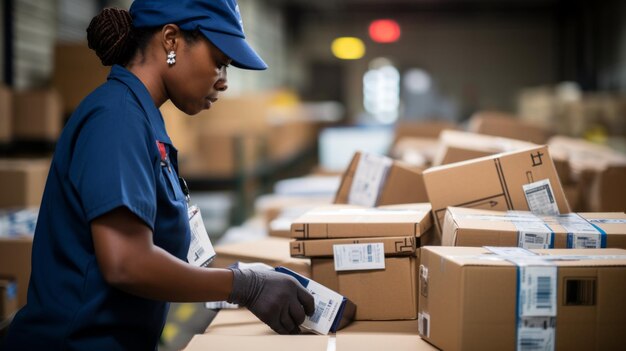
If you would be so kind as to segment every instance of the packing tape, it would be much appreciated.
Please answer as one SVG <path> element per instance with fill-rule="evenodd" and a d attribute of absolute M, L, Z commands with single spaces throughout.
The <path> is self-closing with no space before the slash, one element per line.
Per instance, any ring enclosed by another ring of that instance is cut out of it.
<path fill-rule="evenodd" d="M 514 248 L 484 247 L 508 261 L 515 264 L 517 269 L 516 306 L 516 318 L 517 322 L 516 339 L 516 350 L 555 350 L 557 301 L 557 267 L 552 263 L 543 259 L 535 253 L 521 248 Z"/>

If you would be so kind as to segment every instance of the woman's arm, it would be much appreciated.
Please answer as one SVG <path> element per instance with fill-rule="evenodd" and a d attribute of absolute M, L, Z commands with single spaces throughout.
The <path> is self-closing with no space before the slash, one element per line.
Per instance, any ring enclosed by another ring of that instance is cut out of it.
<path fill-rule="evenodd" d="M 129 293 L 150 299 L 179 302 L 213 301 L 226 300 L 231 292 L 233 281 L 232 270 L 212 268 L 199 268 L 186 263 L 153 244 L 153 233 L 147 225 L 125 207 L 120 207 L 92 221 L 91 227 L 97 261 L 105 279 L 109 284 Z"/>

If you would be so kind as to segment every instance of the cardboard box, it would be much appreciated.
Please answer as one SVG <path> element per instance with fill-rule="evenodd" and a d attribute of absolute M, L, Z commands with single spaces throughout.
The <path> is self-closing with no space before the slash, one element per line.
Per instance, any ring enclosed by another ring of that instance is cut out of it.
<path fill-rule="evenodd" d="M 314 201 L 308 205 L 297 205 L 282 209 L 277 217 L 270 221 L 268 225 L 268 231 L 270 236 L 273 236 L 287 238 L 291 238 L 291 226 L 292 222 L 309 211 L 320 205 L 318 204 L 316 205 Z M 326 202 L 327 205 L 331 202 Z"/>
<path fill-rule="evenodd" d="M 539 145 L 519 140 L 502 137 L 461 131 L 449 130 L 445 130 L 440 134 L 439 141 L 439 148 L 432 165 L 439 165 L 463 161 L 475 158 L 506 152 L 535 147 Z"/>
<path fill-rule="evenodd" d="M 388 160 L 391 164 L 384 173 L 383 177 L 374 180 L 370 182 L 371 178 L 368 178 L 368 185 L 361 181 L 358 189 L 353 189 L 353 182 L 357 179 L 363 180 L 364 176 L 360 175 L 358 171 L 361 158 L 367 158 L 364 153 L 356 152 L 347 169 L 343 175 L 340 186 L 335 197 L 334 203 L 339 204 L 361 204 L 354 201 L 355 193 L 361 192 L 364 187 L 368 188 L 371 193 L 372 202 L 371 206 L 376 206 L 409 203 L 427 202 L 427 197 L 423 182 L 421 169 L 417 168 L 411 167 L 401 162 Z M 361 174 L 365 174 L 372 167 L 366 166 Z M 376 160 L 371 163 L 376 164 Z"/>
<path fill-rule="evenodd" d="M 7 87 L 0 85 L 0 144 L 7 143 L 11 142 L 13 137 L 13 95 L 11 90 Z"/>
<path fill-rule="evenodd" d="M 515 350 L 517 342 L 517 321 L 518 272 L 520 268 L 483 248 L 447 247 L 423 247 L 420 271 L 420 336 L 442 350 Z M 553 249 L 549 250 L 532 250 L 537 254 L 552 258 L 551 263 L 557 267 L 556 277 L 547 276 L 546 288 L 530 283 L 552 302 L 545 307 L 557 313 L 553 343 L 555 350 L 621 350 L 626 343 L 626 305 L 622 302 L 626 291 L 626 251 L 617 249 L 570 250 Z M 586 254 L 599 259 L 582 259 Z M 615 255 L 616 259 L 608 259 L 609 255 Z M 558 261 L 558 257 L 571 259 Z"/>
<path fill-rule="evenodd" d="M 392 147 L 390 152 L 390 156 L 395 159 L 417 168 L 427 167 L 431 165 L 439 147 L 439 140 L 434 138 L 403 137 L 395 142 Z"/>
<path fill-rule="evenodd" d="M 359 350 L 372 351 L 385 349 L 392 345 L 394 350 L 407 351 L 433 351 L 437 349 L 423 340 L 417 334 L 417 320 L 399 320 L 397 321 L 356 321 L 337 332 L 335 336 L 336 340 L 336 350 Z M 184 350 L 189 350 L 189 347 L 195 347 L 197 343 L 211 335 L 244 336 L 277 336 L 274 332 L 247 309 L 237 309 L 233 310 L 220 310 L 206 330 L 204 335 L 196 335 L 193 342 Z M 280 338 L 276 338 L 270 349 L 274 350 L 281 349 Z M 211 340 L 207 339 L 206 344 L 215 349 L 215 345 L 210 344 Z M 313 335 L 313 337 L 327 338 L 325 336 Z M 308 339 L 304 338 L 300 341 L 305 344 Z M 227 349 L 233 349 L 230 344 Z M 304 348 L 297 345 L 297 349 Z"/>
<path fill-rule="evenodd" d="M 292 258 L 289 253 L 289 244 L 290 240 L 282 238 L 269 237 L 259 240 L 255 240 L 238 243 L 215 246 L 216 256 L 209 267 L 225 268 L 239 261 L 248 263 L 259 262 L 264 263 L 273 267 L 283 266 L 307 277 L 311 277 L 310 266 L 310 262 L 308 259 Z"/>
<path fill-rule="evenodd" d="M 18 309 L 26 304 L 28 287 L 31 269 L 31 257 L 33 236 L 18 236 L 9 238 L 4 237 L 0 237 L 0 277 L 9 278 L 17 283 Z"/>
<path fill-rule="evenodd" d="M 72 113 L 83 99 L 95 89 L 106 81 L 110 68 L 103 66 L 94 51 L 88 48 L 87 43 L 63 43 L 55 45 L 54 52 L 54 65 L 52 81 L 52 85 L 61 95 L 63 110 L 65 115 Z"/>
<path fill-rule="evenodd" d="M 0 321 L 8 319 L 18 310 L 17 285 L 14 280 L 0 279 Z"/>
<path fill-rule="evenodd" d="M 549 140 L 549 147 L 551 152 L 555 151 L 565 155 L 571 167 L 572 178 L 578 182 L 580 209 L 586 211 L 598 212 L 615 211 L 626 211 L 626 187 L 622 186 L 623 181 L 626 177 L 626 156 L 605 145 L 600 145 L 579 139 L 562 136 L 555 136 Z"/>
<path fill-rule="evenodd" d="M 46 159 L 0 159 L 0 194 L 0 207 L 39 207 L 40 205 L 50 165 L 50 160 Z"/>
<path fill-rule="evenodd" d="M 274 333 L 273 335 L 238 335 L 236 338 L 231 335 L 212 334 L 198 335 L 194 336 L 184 350 L 189 351 L 222 350 L 257 350 L 261 351 L 280 350 L 321 351 L 326 351 L 330 336 L 326 335 L 279 335 Z"/>
<path fill-rule="evenodd" d="M 468 126 L 468 131 L 476 133 L 484 134 L 522 140 L 537 144 L 545 144 L 552 133 L 538 125 L 522 120 L 516 116 L 504 112 L 496 111 L 480 111 L 471 116 Z"/>
<path fill-rule="evenodd" d="M 442 131 L 439 139 L 440 143 L 437 153 L 433 161 L 433 165 L 440 165 L 458 162 L 491 155 L 501 153 L 531 148 L 540 146 L 539 145 L 524 141 L 508 138 L 475 133 L 450 130 Z M 571 175 L 571 171 L 567 154 L 555 149 L 550 148 L 551 156 L 562 184 L 569 184 L 572 182 Z"/>
<path fill-rule="evenodd" d="M 385 265 L 385 270 L 349 271 L 335 271 L 334 260 L 330 258 L 320 258 L 312 259 L 312 278 L 316 281 L 345 296 L 357 306 L 355 320 L 386 320 L 415 319 L 417 315 L 418 296 L 417 291 L 417 267 L 419 259 L 413 255 L 407 257 L 388 257 L 384 259 Z"/>
<path fill-rule="evenodd" d="M 284 211 L 291 212 L 289 208 L 304 208 L 310 205 L 312 207 L 323 205 L 331 204 L 333 199 L 331 197 L 324 195 L 313 195 L 309 196 L 301 195 L 284 195 L 273 193 L 258 196 L 255 200 L 254 207 L 256 213 L 261 215 L 267 224 L 280 216 Z"/>
<path fill-rule="evenodd" d="M 431 168 L 423 172 L 424 180 L 433 211 L 438 232 L 440 233 L 447 206 L 477 208 L 495 210 L 529 210 L 546 212 L 555 211 L 562 213 L 571 212 L 558 177 L 547 146 L 533 148 L 494 155 L 466 161 Z"/>
<path fill-rule="evenodd" d="M 383 237 L 361 238 L 331 239 L 309 240 L 295 240 L 290 243 L 290 252 L 292 257 L 333 257 L 333 245 L 376 243 L 382 243 L 384 246 L 384 254 L 386 257 L 415 255 L 416 251 L 421 245 L 420 240 L 426 237 L 404 236 L 406 237 Z"/>
<path fill-rule="evenodd" d="M 417 335 L 388 334 L 375 332 L 371 334 L 338 334 L 336 338 L 336 350 L 341 351 L 357 350 L 362 351 L 374 351 L 392 349 L 395 351 L 436 351 L 437 349 L 425 341 Z M 387 323 L 396 323 L 395 322 L 385 322 Z"/>
<path fill-rule="evenodd" d="M 590 187 L 587 197 L 588 201 L 588 207 L 590 211 L 626 211 L 626 188 L 625 184 L 626 178 L 626 164 L 622 165 L 611 165 L 600 171 L 592 171 Z"/>
<path fill-rule="evenodd" d="M 432 224 L 430 213 L 431 206 L 425 202 L 417 204 L 409 204 L 382 206 L 375 208 L 366 208 L 361 206 L 347 205 L 331 205 L 319 207 L 304 214 L 293 222 L 291 228 L 292 237 L 302 239 L 358 238 L 381 237 L 421 237 L 431 228 Z"/>
<path fill-rule="evenodd" d="M 61 97 L 57 91 L 53 90 L 35 90 L 33 91 L 23 91 L 14 93 L 14 115 L 13 124 L 14 138 L 19 140 L 56 141 L 60 135 L 64 123 Z"/>
<path fill-rule="evenodd" d="M 586 241 L 582 236 L 577 242 L 573 241 L 573 225 L 565 227 L 559 222 L 559 218 L 550 216 L 535 216 L 529 213 L 491 211 L 465 208 L 448 207 L 445 217 L 442 238 L 442 246 L 453 246 L 477 247 L 486 246 L 502 246 L 506 247 L 519 246 L 529 248 L 568 248 L 581 245 L 601 247 L 601 231 L 605 233 L 604 247 L 626 249 L 626 216 L 623 212 L 605 213 L 577 213 L 568 218 L 562 218 L 573 224 L 572 220 L 577 221 L 581 235 L 584 231 L 579 222 L 587 222 L 582 224 L 589 234 Z M 530 236 L 524 241 L 525 235 Z"/>

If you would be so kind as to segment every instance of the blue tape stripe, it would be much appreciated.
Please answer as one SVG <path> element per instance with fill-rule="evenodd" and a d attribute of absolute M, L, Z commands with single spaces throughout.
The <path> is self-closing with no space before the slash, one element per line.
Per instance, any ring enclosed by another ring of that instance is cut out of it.
<path fill-rule="evenodd" d="M 519 340 L 519 330 L 521 326 L 522 321 L 521 320 L 521 314 L 520 297 L 521 277 L 520 266 L 516 263 L 515 262 L 516 266 L 517 281 L 516 292 L 516 339 L 515 337 L 516 343 L 516 350 Z"/>
<path fill-rule="evenodd" d="M 589 222 L 600 234 L 601 236 L 601 248 L 606 248 L 607 246 L 607 233 L 600 227 L 593 223 Z"/>
<path fill-rule="evenodd" d="M 574 238 L 573 233 L 567 233 L 567 241 L 566 248 L 568 248 L 570 249 L 574 247 L 574 243 L 573 242 Z"/>
<path fill-rule="evenodd" d="M 553 229 L 546 223 L 544 221 L 544 225 L 550 230 L 550 239 L 549 248 L 552 249 L 554 248 L 555 242 L 555 233 Z"/>

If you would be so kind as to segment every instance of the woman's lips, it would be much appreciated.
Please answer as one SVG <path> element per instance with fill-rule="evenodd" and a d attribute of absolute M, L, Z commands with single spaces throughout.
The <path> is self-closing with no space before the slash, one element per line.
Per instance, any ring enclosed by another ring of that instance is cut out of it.
<path fill-rule="evenodd" d="M 210 109 L 213 103 L 215 103 L 217 100 L 217 98 L 216 98 L 209 97 L 205 98 L 205 109 Z"/>

